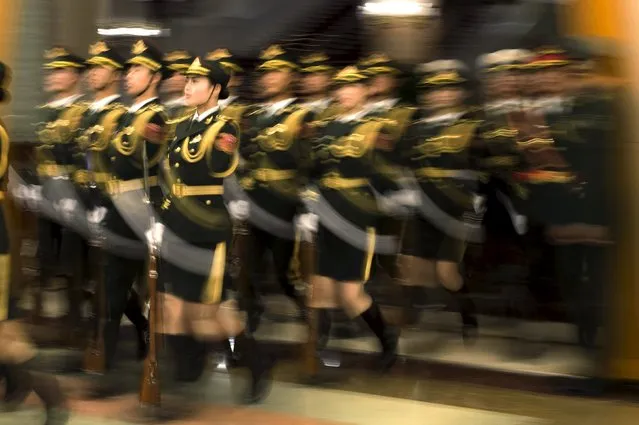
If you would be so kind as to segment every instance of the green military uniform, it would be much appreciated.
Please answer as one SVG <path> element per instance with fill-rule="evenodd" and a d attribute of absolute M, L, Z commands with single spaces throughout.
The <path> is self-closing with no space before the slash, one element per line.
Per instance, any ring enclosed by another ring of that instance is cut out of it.
<path fill-rule="evenodd" d="M 106 188 L 107 183 L 112 177 L 108 167 L 109 158 L 107 152 L 110 143 L 120 119 L 128 109 L 121 103 L 119 95 L 114 95 L 101 101 L 93 102 L 83 115 L 80 124 L 80 130 L 78 134 L 75 153 L 76 167 L 73 178 L 81 200 L 87 212 L 99 208 L 114 209 L 111 200 L 107 195 Z M 111 69 L 115 72 L 121 72 L 124 68 L 124 59 L 105 42 L 100 41 L 92 45 L 89 52 L 90 56 L 86 64 L 91 67 L 105 67 Z M 135 326 L 138 333 L 138 356 L 143 358 L 146 354 L 146 342 L 148 327 L 148 323 L 142 314 L 140 302 L 136 293 L 132 292 L 125 309 L 126 316 Z M 81 250 L 75 255 L 76 261 L 76 269 L 84 275 L 89 273 L 89 256 L 90 252 L 94 258 L 101 255 L 88 241 L 84 240 L 78 245 Z M 103 273 L 98 260 L 97 273 Z"/>
<path fill-rule="evenodd" d="M 394 93 L 386 93 L 386 98 L 380 100 L 378 99 L 370 103 L 371 113 L 387 121 L 385 128 L 386 137 L 393 144 L 397 143 L 404 134 L 407 128 L 416 117 L 417 108 L 401 102 L 399 98 L 393 98 Z M 397 63 L 384 54 L 376 53 L 361 60 L 359 66 L 366 74 L 373 78 L 380 76 L 391 76 L 397 79 L 401 77 L 402 73 Z M 379 230 L 380 234 L 394 235 L 400 238 L 405 234 L 405 220 L 401 220 L 391 217 L 384 217 L 379 224 Z M 397 278 L 398 274 L 396 256 L 383 255 L 378 257 L 379 264 L 392 278 Z M 398 177 L 396 164 L 391 163 L 383 168 L 389 171 L 389 177 Z"/>
<path fill-rule="evenodd" d="M 286 295 L 296 300 L 299 306 L 303 309 L 303 301 L 296 296 L 295 289 L 289 278 L 291 260 L 294 252 L 294 240 L 293 219 L 298 213 L 300 205 L 299 193 L 301 181 L 300 169 L 304 166 L 307 160 L 308 146 L 304 139 L 304 129 L 313 118 L 313 114 L 301 107 L 298 99 L 292 98 L 282 102 L 280 108 L 275 108 L 279 105 L 255 107 L 245 113 L 240 148 L 241 156 L 247 161 L 247 165 L 239 175 L 241 185 L 253 204 L 268 214 L 272 220 L 277 220 L 290 234 L 273 234 L 270 230 L 251 224 L 250 229 L 252 240 L 253 261 L 241 262 L 258 267 L 266 251 L 271 251 L 278 280 Z M 277 72 L 288 69 L 295 70 L 297 66 L 290 54 L 277 46 L 272 46 L 261 55 L 262 62 L 257 69 L 263 72 Z"/>
<path fill-rule="evenodd" d="M 155 97 L 128 109 L 120 116 L 111 141 L 104 151 L 107 158 L 105 169 L 99 172 L 110 172 L 111 178 L 105 186 L 107 194 L 113 199 L 128 192 L 144 189 L 143 153 L 145 150 L 148 160 L 148 171 L 151 200 L 152 204 L 158 204 L 161 194 L 157 185 L 158 163 L 165 151 L 164 140 L 147 140 L 148 128 L 155 126 L 163 128 L 167 120 L 166 111 Z M 140 250 L 137 256 L 126 258 L 113 253 L 108 254 L 104 271 L 104 279 L 107 297 L 107 320 L 105 324 L 105 341 L 107 366 L 111 365 L 115 352 L 120 322 L 126 306 L 129 292 L 134 281 L 144 276 L 146 252 L 145 245 L 131 228 L 118 209 L 112 208 L 108 211 L 105 221 L 105 226 L 107 231 L 131 241 L 140 241 Z M 166 76 L 162 63 L 162 56 L 156 49 L 139 41 L 133 46 L 132 57 L 126 62 L 131 65 L 138 64 Z M 126 213 L 135 215 L 135 210 Z M 144 220 L 149 219 L 144 215 Z"/>
<path fill-rule="evenodd" d="M 42 116 L 37 135 L 40 145 L 36 149 L 37 173 L 42 185 L 43 197 L 47 202 L 41 206 L 51 212 L 51 207 L 61 200 L 60 186 L 74 174 L 75 166 L 73 155 L 75 137 L 79 128 L 82 115 L 86 110 L 88 104 L 79 101 L 80 96 L 76 95 L 56 102 L 52 102 L 41 107 L 40 112 Z M 40 279 L 43 286 L 54 274 L 57 263 L 56 258 L 62 261 L 65 267 L 65 272 L 75 275 L 70 279 L 67 293 L 69 305 L 68 313 L 71 326 L 76 327 L 80 317 L 80 312 L 82 276 L 78 276 L 78 271 L 74 269 L 75 256 L 81 239 L 71 231 L 43 215 L 38 221 L 39 243 L 38 249 L 41 270 Z M 61 47 L 56 47 L 44 53 L 47 60 L 44 67 L 52 72 L 58 69 L 74 69 L 82 73 L 85 68 L 84 60 Z"/>
<path fill-rule="evenodd" d="M 231 240 L 232 224 L 223 200 L 223 179 L 234 172 L 240 160 L 237 151 L 239 130 L 236 123 L 220 115 L 219 108 L 196 120 L 194 116 L 187 117 L 177 124 L 174 139 L 170 144 L 161 166 L 160 181 L 164 194 L 160 215 L 160 219 L 167 229 L 192 246 L 212 253 L 210 273 L 206 274 L 196 272 L 174 263 L 174 259 L 161 259 L 159 266 L 159 291 L 173 296 L 184 302 L 211 305 L 218 305 L 226 294 L 224 283 L 228 284 L 225 271 L 227 250 Z M 176 358 L 176 380 L 181 381 L 190 381 L 199 377 L 204 368 L 206 359 L 206 347 L 196 339 L 197 335 L 173 334 L 167 336 L 167 341 Z M 203 66 L 197 58 L 187 71 L 191 75 L 207 75 L 220 71 L 209 78 L 225 80 L 221 67 L 215 67 L 206 61 Z M 163 247 L 160 252 L 167 252 Z"/>
<path fill-rule="evenodd" d="M 329 120 L 313 123 L 312 152 L 308 174 L 310 183 L 315 185 L 321 196 L 320 202 L 325 202 L 337 215 L 358 230 L 350 232 L 365 235 L 365 241 L 360 241 L 360 246 L 355 246 L 343 232 L 334 230 L 328 218 L 319 214 L 319 223 L 315 240 L 315 275 L 328 278 L 334 282 L 367 283 L 370 274 L 375 250 L 376 230 L 380 217 L 375 192 L 387 193 L 398 189 L 397 184 L 378 169 L 376 159 L 382 149 L 388 149 L 388 141 L 383 133 L 385 121 L 369 115 L 365 108 L 350 115 L 340 114 Z M 382 349 L 379 366 L 384 371 L 395 363 L 398 336 L 386 323 L 376 302 L 372 301 L 370 306 L 359 315 L 378 338 Z M 333 79 L 336 86 L 365 84 L 369 76 L 356 67 L 352 66 L 341 70 Z M 318 309 L 318 330 L 311 326 L 311 338 L 315 338 L 314 331 L 323 339 L 328 339 L 328 329 L 321 329 L 329 324 L 326 310 Z M 310 193 L 306 196 L 317 197 L 316 193 Z M 322 320 L 327 322 L 324 326 Z"/>
<path fill-rule="evenodd" d="M 478 179 L 475 160 L 477 156 L 477 134 L 480 123 L 473 111 L 462 104 L 449 106 L 450 110 L 437 110 L 438 114 L 425 114 L 423 118 L 412 123 L 395 147 L 395 161 L 413 173 L 423 197 L 418 214 L 407 221 L 400 251 L 403 257 L 424 259 L 433 262 L 461 263 L 465 253 L 467 233 L 466 225 L 473 212 L 473 199 L 477 191 Z M 453 88 L 464 90 L 468 85 L 467 67 L 457 60 L 438 60 L 423 65 L 418 69 L 420 90 L 433 90 Z M 466 295 L 468 288 L 464 285 L 457 291 L 449 290 L 458 303 L 463 326 L 462 335 L 466 340 L 476 333 L 477 323 L 474 304 Z M 405 297 L 410 298 L 413 292 L 407 287 Z M 424 282 L 409 282 L 415 285 Z M 426 202 L 433 205 L 426 207 Z"/>
<path fill-rule="evenodd" d="M 557 256 L 559 277 L 570 316 L 577 326 L 579 343 L 587 349 L 595 346 L 598 327 L 602 325 L 604 290 L 606 279 L 606 267 L 607 247 L 613 242 L 610 227 L 613 222 L 613 200 L 610 194 L 611 178 L 609 171 L 611 155 L 613 151 L 613 124 L 614 96 L 602 88 L 584 88 L 563 98 L 556 112 L 547 114 L 547 121 L 556 144 L 574 177 L 569 183 L 562 185 L 559 197 L 561 207 L 550 224 L 547 232 L 550 242 L 554 244 Z M 578 62 L 571 58 L 569 51 L 566 55 L 566 65 Z"/>

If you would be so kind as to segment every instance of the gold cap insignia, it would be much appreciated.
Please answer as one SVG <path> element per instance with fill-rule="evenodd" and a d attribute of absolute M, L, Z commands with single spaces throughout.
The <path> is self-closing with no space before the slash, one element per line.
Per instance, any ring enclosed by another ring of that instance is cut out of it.
<path fill-rule="evenodd" d="M 209 53 L 206 57 L 207 60 L 218 60 L 226 58 L 231 58 L 232 56 L 228 49 L 217 49 L 214 51 Z"/>
<path fill-rule="evenodd" d="M 108 51 L 110 50 L 109 48 L 104 41 L 99 41 L 94 44 L 90 45 L 89 50 L 89 54 L 95 56 Z"/>
<path fill-rule="evenodd" d="M 317 54 L 313 54 L 303 57 L 301 60 L 301 62 L 306 64 L 320 62 L 324 62 L 329 60 L 328 56 L 323 53 L 315 53 Z"/>
<path fill-rule="evenodd" d="M 273 45 L 261 53 L 260 58 L 262 59 L 269 60 L 281 55 L 285 54 L 285 51 L 278 45 Z"/>
<path fill-rule="evenodd" d="M 376 53 L 363 60 L 362 63 L 364 66 L 368 66 L 391 61 L 390 60 L 390 59 L 386 54 L 380 53 Z"/>
<path fill-rule="evenodd" d="M 199 57 L 196 57 L 192 64 L 189 66 L 194 67 L 202 67 L 202 65 Z"/>
<path fill-rule="evenodd" d="M 452 70 L 445 72 L 441 72 L 431 76 L 425 78 L 424 81 L 427 84 L 456 83 L 461 83 L 467 80 L 463 79 L 457 71 Z"/>
<path fill-rule="evenodd" d="M 176 51 L 170 52 L 165 55 L 164 60 L 168 62 L 172 62 L 180 60 L 185 60 L 190 58 L 191 57 L 188 52 L 187 52 L 183 50 L 180 50 Z"/>
<path fill-rule="evenodd" d="M 340 71 L 336 76 L 336 78 L 344 77 L 345 76 L 349 75 L 358 74 L 359 73 L 358 69 L 354 66 L 348 66 Z"/>
<path fill-rule="evenodd" d="M 47 50 L 44 55 L 46 59 L 53 59 L 59 57 L 68 55 L 69 53 L 65 48 L 61 47 L 54 47 L 54 48 Z"/>
<path fill-rule="evenodd" d="M 137 55 L 138 55 L 144 52 L 147 48 L 143 40 L 139 40 L 132 46 L 131 53 Z"/>

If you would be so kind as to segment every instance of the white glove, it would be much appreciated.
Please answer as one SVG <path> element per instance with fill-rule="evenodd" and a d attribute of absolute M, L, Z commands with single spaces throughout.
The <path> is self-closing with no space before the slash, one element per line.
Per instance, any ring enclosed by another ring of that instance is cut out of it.
<path fill-rule="evenodd" d="M 29 196 L 30 190 L 28 186 L 23 184 L 18 184 L 14 186 L 13 186 L 11 191 L 12 195 L 17 202 L 22 203 L 26 202 L 26 200 Z"/>
<path fill-rule="evenodd" d="M 232 218 L 239 221 L 244 221 L 248 219 L 250 213 L 250 209 L 248 201 L 238 200 L 240 201 L 233 201 L 229 202 L 228 206 L 228 210 Z"/>
<path fill-rule="evenodd" d="M 40 204 L 42 200 L 42 186 L 36 185 L 29 185 L 26 200 L 28 207 L 33 210 L 38 210 Z"/>
<path fill-rule="evenodd" d="M 479 214 L 483 214 L 486 210 L 486 199 L 484 196 L 478 195 L 473 195 L 473 206 L 475 213 Z"/>
<path fill-rule="evenodd" d="M 415 207 L 419 206 L 419 195 L 416 191 L 412 190 L 403 189 L 392 193 L 389 197 L 392 202 L 395 202 L 405 207 Z"/>
<path fill-rule="evenodd" d="M 518 235 L 522 235 L 526 234 L 528 229 L 527 226 L 527 217 L 522 215 L 517 214 L 513 218 L 513 224 L 516 231 Z"/>
<path fill-rule="evenodd" d="M 53 207 L 61 214 L 62 218 L 66 221 L 72 221 L 74 217 L 74 214 L 77 208 L 78 204 L 76 200 L 68 198 L 63 198 L 57 202 Z"/>
<path fill-rule="evenodd" d="M 409 208 L 403 205 L 395 200 L 390 196 L 381 196 L 377 198 L 377 204 L 380 211 L 388 215 L 395 216 L 404 216 L 410 214 Z"/>
<path fill-rule="evenodd" d="M 90 224 L 99 224 L 103 221 L 106 216 L 108 210 L 104 207 L 97 207 L 87 213 L 87 219 Z"/>
<path fill-rule="evenodd" d="M 312 242 L 314 238 L 314 234 L 317 233 L 319 221 L 318 215 L 311 213 L 306 213 L 301 215 L 297 219 L 297 228 L 300 233 L 302 240 L 308 242 Z"/>
<path fill-rule="evenodd" d="M 161 246 L 163 235 L 165 230 L 165 226 L 161 223 L 155 223 L 150 229 L 145 232 L 145 236 L 150 247 L 153 247 L 157 249 Z"/>

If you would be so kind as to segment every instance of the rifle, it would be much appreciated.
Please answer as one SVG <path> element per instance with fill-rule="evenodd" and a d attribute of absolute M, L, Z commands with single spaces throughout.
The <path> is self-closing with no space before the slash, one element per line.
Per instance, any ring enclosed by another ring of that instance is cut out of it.
<path fill-rule="evenodd" d="M 149 247 L 147 273 L 147 287 L 149 302 L 149 344 L 147 357 L 145 358 L 139 396 L 139 400 L 142 405 L 159 406 L 161 401 L 160 386 L 157 353 L 157 326 L 158 318 L 157 279 L 158 275 L 157 268 L 157 248 L 153 242 Z M 147 141 L 144 139 L 142 155 L 144 179 L 145 199 L 146 203 L 151 207 L 151 197 L 149 181 L 149 176 L 147 148 Z M 150 229 L 154 229 L 155 219 L 152 207 L 150 208 Z"/>
<path fill-rule="evenodd" d="M 103 374 L 106 370 L 106 362 L 104 336 L 104 320 L 106 316 L 106 294 L 104 284 L 104 269 L 105 263 L 102 248 L 102 242 L 103 238 L 100 233 L 98 236 L 91 239 L 90 244 L 94 250 L 97 258 L 98 272 L 98 278 L 94 300 L 94 305 L 96 313 L 96 326 L 84 355 L 84 370 L 89 373 Z"/>

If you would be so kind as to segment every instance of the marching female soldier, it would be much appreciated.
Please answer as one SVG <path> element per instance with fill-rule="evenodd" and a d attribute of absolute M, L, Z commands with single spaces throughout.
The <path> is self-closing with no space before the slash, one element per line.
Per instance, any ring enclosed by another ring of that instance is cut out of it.
<path fill-rule="evenodd" d="M 226 252 L 232 236 L 232 224 L 223 199 L 223 179 L 234 173 L 239 161 L 237 136 L 239 132 L 237 124 L 220 114 L 218 100 L 228 97 L 227 85 L 230 78 L 219 62 L 196 58 L 186 72 L 188 80 L 185 90 L 185 99 L 188 105 L 197 109 L 194 115 L 177 124 L 176 135 L 169 147 L 162 165 L 161 180 L 164 196 L 161 212 L 162 224 L 156 224 L 149 235 L 157 246 L 161 246 L 160 255 L 159 280 L 164 318 L 163 325 L 167 343 L 175 356 L 178 381 L 192 382 L 198 379 L 204 369 L 206 354 L 197 341 L 223 340 L 234 336 L 239 357 L 251 371 L 252 383 L 244 401 L 250 403 L 258 402 L 266 394 L 269 360 L 259 353 L 255 340 L 245 333 L 233 301 L 224 298 Z M 182 262 L 184 255 L 173 252 L 181 245 L 168 240 L 172 235 L 202 253 L 212 259 L 207 271 L 194 270 Z"/>
<path fill-rule="evenodd" d="M 470 171 L 473 154 L 472 149 L 479 121 L 470 116 L 464 105 L 466 94 L 465 88 L 468 81 L 465 64 L 454 60 L 438 60 L 424 65 L 419 71 L 421 78 L 419 85 L 423 92 L 425 117 L 411 124 L 396 147 L 396 162 L 406 167 L 412 171 L 422 192 L 422 205 L 426 205 L 423 200 L 431 201 L 435 208 L 420 208 L 421 215 L 408 222 L 405 230 L 399 263 L 402 284 L 411 287 L 422 285 L 429 279 L 440 284 L 453 295 L 459 305 L 462 321 L 462 335 L 466 341 L 476 334 L 477 326 L 474 305 L 467 295 L 467 290 L 459 267 L 464 255 L 468 228 L 464 219 L 473 209 L 473 197 L 477 186 L 476 176 Z"/>
<path fill-rule="evenodd" d="M 318 184 L 319 194 L 308 194 L 312 197 L 319 195 L 319 200 L 352 225 L 352 232 L 338 230 L 329 219 L 317 210 L 318 214 L 308 213 L 299 217 L 299 227 L 304 232 L 316 232 L 316 270 L 311 279 L 308 303 L 314 314 L 323 310 L 340 307 L 352 318 L 361 317 L 379 339 L 382 350 L 379 366 L 383 370 L 390 368 L 396 360 L 398 334 L 387 325 L 377 304 L 365 291 L 363 285 L 369 278 L 375 247 L 375 227 L 379 214 L 373 188 L 381 192 L 395 189 L 395 185 L 376 172 L 374 162 L 384 121 L 368 116 L 366 75 L 355 67 L 347 67 L 335 76 L 334 82 L 337 86 L 336 96 L 343 112 L 331 121 L 318 122 L 314 125 L 318 132 L 314 137 L 310 171 L 311 182 Z"/>

